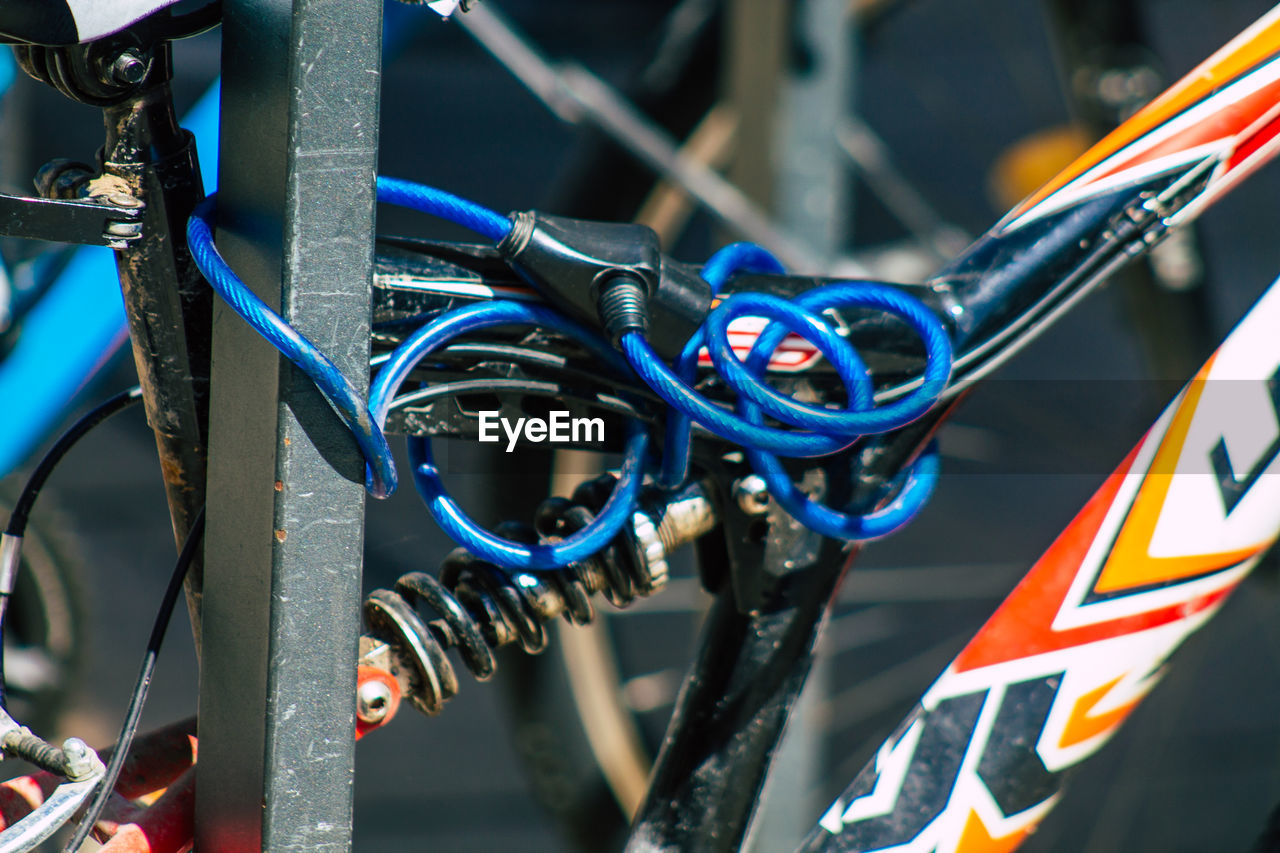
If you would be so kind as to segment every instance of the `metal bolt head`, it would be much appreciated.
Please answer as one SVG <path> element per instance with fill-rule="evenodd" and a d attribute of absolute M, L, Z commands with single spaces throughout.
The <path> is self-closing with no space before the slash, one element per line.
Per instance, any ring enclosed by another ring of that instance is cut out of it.
<path fill-rule="evenodd" d="M 145 77 L 149 68 L 149 63 L 135 51 L 130 49 L 123 52 L 115 58 L 107 69 L 106 75 L 108 82 L 123 86 L 131 86 L 140 83 Z"/>
<path fill-rule="evenodd" d="M 61 747 L 66 760 L 68 778 L 74 781 L 86 778 L 94 772 L 95 755 L 91 749 L 79 738 L 72 737 L 65 740 Z"/>
<path fill-rule="evenodd" d="M 118 207 L 129 209 L 138 209 L 144 206 L 142 201 L 136 197 L 126 192 L 115 191 L 103 196 L 108 202 Z"/>
<path fill-rule="evenodd" d="M 734 495 L 740 508 L 745 514 L 753 516 L 762 514 L 767 511 L 771 499 L 765 481 L 757 475 L 751 474 L 738 480 L 734 485 Z"/>
<path fill-rule="evenodd" d="M 390 687 L 381 680 L 371 679 L 360 685 L 357 698 L 357 717 L 363 722 L 372 724 L 382 721 L 391 710 L 392 700 L 392 693 Z"/>

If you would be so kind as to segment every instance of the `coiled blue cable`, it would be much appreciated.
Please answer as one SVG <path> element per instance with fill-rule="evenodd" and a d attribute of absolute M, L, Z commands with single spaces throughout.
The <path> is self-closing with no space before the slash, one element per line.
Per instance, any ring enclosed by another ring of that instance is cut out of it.
<path fill-rule="evenodd" d="M 713 254 L 703 266 L 700 275 L 710 286 L 713 297 L 734 274 L 744 271 L 780 274 L 785 272 L 783 265 L 769 252 L 756 244 L 739 242 L 724 246 Z M 661 487 L 667 489 L 678 489 L 687 481 L 691 456 L 692 420 L 682 411 L 674 409 L 669 412 L 664 437 L 664 449 L 658 481 Z M 674 366 L 676 375 L 687 384 L 695 382 L 699 354 L 705 342 L 705 335 L 701 327 L 685 345 Z"/>
<path fill-rule="evenodd" d="M 846 446 L 862 435 L 886 432 L 911 422 L 931 407 L 949 380 L 953 352 L 945 328 L 923 304 L 906 294 L 878 284 L 845 283 L 817 287 L 789 301 L 758 293 L 737 294 L 717 306 L 678 358 L 674 373 L 658 358 L 638 331 L 626 334 L 622 341 L 623 351 L 639 376 L 681 414 L 669 420 L 661 484 L 674 488 L 687 472 L 690 418 L 716 434 L 742 445 L 752 466 L 783 509 L 807 527 L 830 537 L 859 540 L 878 538 L 896 530 L 912 518 L 930 497 L 938 477 L 938 460 L 933 446 L 906 473 L 902 487 L 886 507 L 860 516 L 836 511 L 810 499 L 790 481 L 777 457 L 826 455 L 833 444 Z M 849 345 L 817 313 L 839 307 L 877 308 L 902 318 L 922 337 L 928 357 L 921 385 L 906 397 L 885 407 L 874 407 L 869 374 Z M 776 392 L 763 380 L 771 354 L 790 331 L 813 343 L 830 360 L 846 387 L 850 402 L 842 412 L 807 405 Z M 738 393 L 737 418 L 711 403 L 690 387 L 698 350 L 706 342 L 719 376 Z M 739 244 L 725 255 L 713 257 L 704 274 L 717 292 L 728 275 L 746 269 L 772 272 L 781 267 L 764 250 Z M 771 319 L 754 344 L 745 363 L 738 360 L 728 340 L 728 324 L 742 315 Z M 777 430 L 764 426 L 762 411 L 782 422 L 810 431 Z"/>
<path fill-rule="evenodd" d="M 238 315 L 308 376 L 331 404 L 354 437 L 366 461 L 366 488 L 374 497 L 385 498 L 396 489 L 397 477 L 391 452 L 380 426 L 374 423 L 360 393 L 351 382 L 316 345 L 295 329 L 248 288 L 235 274 L 215 248 L 212 232 L 216 193 L 199 203 L 187 223 L 187 242 L 198 268 L 213 288 Z"/>
<path fill-rule="evenodd" d="M 628 366 L 674 409 L 668 420 L 660 483 L 673 488 L 687 477 L 692 420 L 721 437 L 744 446 L 750 462 L 781 506 L 801 523 L 827 536 L 863 540 L 885 535 L 910 520 L 929 497 L 939 475 L 936 451 L 932 448 L 909 468 L 902 486 L 887 506 L 866 515 L 848 515 L 811 500 L 790 482 L 777 456 L 814 457 L 842 451 L 863 435 L 888 431 L 909 423 L 931 407 L 949 380 L 952 357 L 950 340 L 938 319 L 918 300 L 885 286 L 853 283 L 826 285 L 787 301 L 765 294 L 739 294 L 718 305 L 684 348 L 672 371 L 654 351 L 640 332 L 628 332 L 620 340 L 624 360 L 594 332 L 545 307 L 503 302 L 465 306 L 434 319 L 398 347 L 373 383 L 370 411 L 361 404 L 354 388 L 329 359 L 242 285 L 218 255 L 211 239 L 212 198 L 201 205 L 188 226 L 188 238 L 201 271 L 235 310 L 314 380 L 353 432 L 369 464 L 368 487 L 378 497 L 395 489 L 396 475 L 382 429 L 396 391 L 421 360 L 457 335 L 496 325 L 531 325 L 550 328 L 579 340 L 617 372 L 626 375 Z M 497 537 L 471 520 L 445 490 L 427 438 L 408 440 L 415 485 L 440 527 L 474 555 L 509 569 L 556 569 L 590 556 L 608 545 L 632 516 L 643 476 L 649 436 L 639 421 L 630 423 L 620 480 L 598 516 L 586 528 L 560 541 L 533 545 Z M 920 335 L 928 355 L 921 385 L 906 398 L 875 408 L 870 375 L 853 348 L 821 318 L 820 312 L 837 307 L 873 307 L 899 316 Z M 804 337 L 828 358 L 847 389 L 849 403 L 838 411 L 807 405 L 774 391 L 764 380 L 770 356 L 790 331 Z M 405 206 L 453 221 L 500 243 L 512 226 L 509 218 L 448 192 L 398 179 L 379 177 L 377 187 L 378 201 Z M 716 252 L 702 272 L 715 293 L 732 274 L 745 270 L 780 273 L 783 267 L 761 247 L 739 242 Z M 735 414 L 708 400 L 691 388 L 701 347 L 707 346 L 716 369 L 739 396 Z M 738 360 L 727 338 L 730 322 L 745 315 L 770 319 L 744 362 Z M 799 430 L 766 427 L 764 413 Z"/>
<path fill-rule="evenodd" d="M 592 556 L 607 546 L 631 519 L 643 480 L 649 436 L 641 421 L 630 421 L 619 480 L 598 515 L 581 530 L 557 542 L 532 545 L 499 537 L 474 522 L 446 492 L 427 438 L 409 437 L 408 444 L 415 485 L 439 527 L 473 555 L 508 569 L 529 570 L 555 569 Z M 547 307 L 504 301 L 466 305 L 438 317 L 410 336 L 395 350 L 374 381 L 369 398 L 372 415 L 379 427 L 384 424 L 396 391 L 421 360 L 457 336 L 492 326 L 529 325 L 552 329 L 577 339 L 621 375 L 629 373 L 626 363 L 599 335 Z"/>
<path fill-rule="evenodd" d="M 350 381 L 317 346 L 288 323 L 244 285 L 217 251 L 212 235 L 216 193 L 206 198 L 193 212 L 187 227 L 188 244 L 198 268 L 210 284 L 237 314 L 308 376 L 333 406 L 354 437 L 366 461 L 366 488 L 375 497 L 384 498 L 393 493 L 397 485 L 397 475 L 389 446 L 379 424 L 374 423 L 359 393 Z M 478 204 L 438 189 L 391 177 L 378 177 L 377 196 L 380 201 L 426 212 L 471 229 L 494 241 L 500 241 L 512 227 L 506 217 Z"/>

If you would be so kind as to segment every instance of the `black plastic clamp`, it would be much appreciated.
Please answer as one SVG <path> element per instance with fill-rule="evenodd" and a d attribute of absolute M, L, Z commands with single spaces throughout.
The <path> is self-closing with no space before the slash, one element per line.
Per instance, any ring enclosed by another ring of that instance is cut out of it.
<path fill-rule="evenodd" d="M 579 320 L 604 329 L 615 343 L 627 330 L 643 330 L 656 351 L 666 359 L 674 359 L 708 313 L 712 299 L 711 287 L 698 275 L 695 267 L 663 257 L 655 231 L 639 224 L 591 222 L 530 211 L 512 214 L 513 228 L 497 248 L 513 269 L 544 295 L 553 305 Z"/>

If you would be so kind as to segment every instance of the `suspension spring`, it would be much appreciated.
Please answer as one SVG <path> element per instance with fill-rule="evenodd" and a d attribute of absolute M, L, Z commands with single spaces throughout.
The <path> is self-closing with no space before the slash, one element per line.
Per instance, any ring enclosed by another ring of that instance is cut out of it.
<path fill-rule="evenodd" d="M 713 506 L 701 484 L 694 484 L 674 494 L 655 490 L 643 496 L 630 522 L 607 547 L 590 558 L 553 571 L 512 572 L 480 559 L 459 548 L 447 555 L 438 578 L 422 571 L 401 575 L 393 590 L 376 589 L 364 601 L 366 632 L 361 641 L 362 661 L 390 670 L 413 705 L 426 714 L 435 716 L 458 691 L 458 676 L 446 650 L 456 648 L 463 663 L 479 681 L 490 679 L 496 668 L 494 649 L 513 644 L 534 655 L 547 647 L 545 624 L 560 615 L 573 625 L 586 625 L 595 618 L 591 597 L 599 592 L 617 608 L 662 589 L 667 580 L 667 555 L 711 530 L 717 522 Z M 589 524 L 613 488 L 614 476 L 607 474 L 579 486 L 571 500 L 551 498 L 539 505 L 533 527 L 508 522 L 497 529 L 500 535 L 528 543 L 564 538 Z"/>

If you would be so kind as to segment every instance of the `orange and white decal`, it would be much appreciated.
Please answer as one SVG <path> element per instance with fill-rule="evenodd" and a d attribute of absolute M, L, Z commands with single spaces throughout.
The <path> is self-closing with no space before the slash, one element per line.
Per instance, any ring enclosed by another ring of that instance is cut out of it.
<path fill-rule="evenodd" d="M 1186 637 L 1210 619 L 1280 533 L 1280 299 L 1279 281 L 1248 315 L 921 700 L 919 707 L 820 822 L 823 832 L 805 849 L 942 853 L 1013 850 L 1055 803 L 1062 773 L 1100 748 L 1158 681 L 1169 658 Z"/>
<path fill-rule="evenodd" d="M 1064 171 L 1016 207 L 999 224 L 996 230 L 1013 231 L 1088 199 L 1119 188 L 1145 183 L 1161 176 L 1181 173 L 1206 160 L 1214 161 L 1208 184 L 1192 205 L 1171 219 L 1170 224 L 1189 218 L 1275 154 L 1280 146 L 1280 11 L 1278 6 L 1089 150 Z"/>

